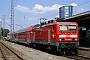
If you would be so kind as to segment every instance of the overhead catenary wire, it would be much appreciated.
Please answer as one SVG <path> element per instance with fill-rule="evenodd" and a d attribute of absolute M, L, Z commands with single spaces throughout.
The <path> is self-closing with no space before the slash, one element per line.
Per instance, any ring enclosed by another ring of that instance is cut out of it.
<path fill-rule="evenodd" d="M 58 13 L 55 13 L 44 18 L 47 18 L 54 15 L 58 14 L 60 12 L 56 12 Z M 35 21 L 33 23 L 38 21 L 39 19 L 40 21 L 40 18 Z M 75 1 L 75 0 L 72 1 L 72 2 Z M 70 2 L 70 3 L 71 3 L 71 2 Z"/>
<path fill-rule="evenodd" d="M 17 4 L 18 0 L 16 0 L 16 3 L 15 1 L 14 6 Z"/>
<path fill-rule="evenodd" d="M 44 18 L 47 18 L 57 14 L 58 13 L 60 12 L 58 12 L 53 14 L 52 14 Z M 90 1 L 87 1 L 83 3 L 78 5 L 79 6 L 83 5 L 90 2 Z M 41 18 L 37 19 L 38 20 L 31 22 L 34 23 L 40 20 L 40 19 Z M 77 0 L 74 0 L 69 3 L 69 4 L 75 1 Z M 77 6 L 76 5 L 76 7 L 77 7 Z"/>
<path fill-rule="evenodd" d="M 90 0 L 88 1 L 87 1 L 83 3 L 78 5 L 79 6 L 83 5 L 90 2 Z"/>
<path fill-rule="evenodd" d="M 83 5 L 90 2 L 90 0 L 88 1 L 87 1 L 83 3 L 78 5 L 79 6 Z M 56 13 L 53 14 L 49 16 L 46 17 L 49 17 L 53 15 L 58 14 Z M 76 1 L 77 0 L 73 0 L 72 2 Z M 71 3 L 71 2 L 70 1 L 70 3 Z M 59 12 L 58 11 L 58 13 L 59 13 Z"/>
<path fill-rule="evenodd" d="M 6 14 L 4 19 L 8 18 L 8 16 L 9 16 L 11 12 L 11 8 L 9 8 L 9 11 L 7 15 Z M 11 24 L 9 24 L 6 20 L 3 22 L 3 26 L 5 25 L 4 22 L 5 23 L 9 26 L 10 26 L 11 29 Z M 18 1 L 19 0 L 16 0 L 16 1 L 13 6 L 15 6 Z M 2 28 L 6 29 L 4 27 Z M 10 17 L 9 19 L 11 19 Z"/>
<path fill-rule="evenodd" d="M 88 1 L 87 1 L 83 3 L 78 5 L 79 6 L 83 5 L 90 2 L 90 0 Z M 47 17 L 49 17 L 56 14 L 55 12 L 54 14 L 53 14 L 49 16 Z M 77 0 L 73 0 L 72 2 L 76 1 Z M 70 1 L 70 3 L 71 3 L 71 2 Z"/>
<path fill-rule="evenodd" d="M 77 6 L 80 6 L 90 2 L 90 1 L 86 1 L 88 2 L 85 2 Z M 46 17 L 47 18 L 51 16 L 55 15 L 59 12 L 55 13 Z M 19 0 L 16 0 L 15 5 L 14 3 L 14 7 L 18 1 Z M 35 21 L 33 22 L 38 22 L 36 21 L 40 20 L 40 18 Z M 75 0 L 71 1 L 74 2 L 72 1 L 77 1 Z M 10 13 L 9 11 L 9 13 L 8 16 Z M 71 3 L 71 2 L 70 2 L 70 3 Z"/>
<path fill-rule="evenodd" d="M 8 13 L 5 18 L 5 19 L 9 17 L 7 16 L 9 16 L 11 12 L 11 8 L 10 8 Z M 16 4 L 17 4 L 18 0 L 16 0 L 15 4 L 14 2 L 14 8 Z M 7 21 L 6 23 L 10 26 L 10 25 Z"/>
<path fill-rule="evenodd" d="M 8 14 L 7 13 L 6 18 L 8 17 L 11 11 L 11 9 L 10 7 Z M 18 0 L 16 0 L 16 3 L 15 1 L 14 6 L 17 4 Z"/>
<path fill-rule="evenodd" d="M 80 6 L 84 4 L 89 3 L 90 1 L 87 1 L 83 3 L 77 6 Z M 19 0 L 16 0 L 15 4 L 14 2 L 14 7 L 18 1 Z M 49 16 L 47 17 L 49 17 L 56 14 L 55 12 L 54 14 L 53 14 Z M 76 1 L 77 0 L 73 0 L 72 2 Z M 9 12 L 8 16 L 10 14 L 10 10 Z M 71 3 L 71 2 L 70 1 L 70 3 Z"/>

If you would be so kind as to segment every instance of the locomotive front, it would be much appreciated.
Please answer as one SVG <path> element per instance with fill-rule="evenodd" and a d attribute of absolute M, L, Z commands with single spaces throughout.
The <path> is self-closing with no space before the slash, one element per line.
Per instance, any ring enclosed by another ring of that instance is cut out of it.
<path fill-rule="evenodd" d="M 63 22 L 65 23 L 60 23 L 58 26 L 59 31 L 58 31 L 57 35 L 58 35 L 57 39 L 58 38 L 57 42 L 58 40 L 58 50 L 64 53 L 65 52 L 74 52 L 76 55 L 78 50 L 79 44 L 79 39 L 78 28 L 78 24 L 74 22 L 65 22 L 67 23 Z"/>

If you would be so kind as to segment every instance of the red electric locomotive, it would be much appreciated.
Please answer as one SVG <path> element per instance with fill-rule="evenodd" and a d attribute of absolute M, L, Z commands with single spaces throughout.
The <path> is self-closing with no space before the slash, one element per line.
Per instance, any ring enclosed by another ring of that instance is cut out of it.
<path fill-rule="evenodd" d="M 49 21 L 49 23 L 42 23 L 41 26 L 34 27 L 33 31 L 33 35 L 34 39 L 33 39 L 32 43 L 42 44 L 46 47 L 51 50 L 55 50 L 56 48 L 57 51 L 61 51 L 59 52 L 65 54 L 67 52 L 75 52 L 73 53 L 77 54 L 77 52 L 79 45 L 79 39 L 78 24 L 75 22 L 53 22 L 51 19 L 52 23 Z"/>
<path fill-rule="evenodd" d="M 59 52 L 65 54 L 63 53 L 70 52 L 75 52 L 73 53 L 77 54 L 77 52 L 79 45 L 79 39 L 78 24 L 75 22 L 57 22 L 52 20 L 50 21 L 35 25 L 32 27 L 31 27 L 24 29 L 19 30 L 16 32 L 15 33 L 16 38 L 17 42 L 23 42 L 21 43 L 31 44 L 31 43 L 35 45 L 41 45 L 46 48 L 50 50 L 54 50 L 59 51 Z"/>

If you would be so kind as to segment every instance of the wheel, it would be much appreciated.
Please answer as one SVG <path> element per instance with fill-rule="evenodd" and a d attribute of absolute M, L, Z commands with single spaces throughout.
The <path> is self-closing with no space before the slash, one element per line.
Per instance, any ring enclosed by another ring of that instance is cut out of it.
<path fill-rule="evenodd" d="M 64 51 L 60 51 L 60 55 L 62 55 L 66 53 Z"/>
<path fill-rule="evenodd" d="M 27 42 L 27 45 L 29 45 L 29 42 Z"/>

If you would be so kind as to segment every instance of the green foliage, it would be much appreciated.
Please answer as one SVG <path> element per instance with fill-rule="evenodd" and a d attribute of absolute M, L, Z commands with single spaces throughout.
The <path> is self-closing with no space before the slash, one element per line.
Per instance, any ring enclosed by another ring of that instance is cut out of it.
<path fill-rule="evenodd" d="M 1 34 L 0 35 L 4 37 L 8 36 L 7 35 L 7 33 L 11 32 L 7 29 L 5 29 L 1 28 Z"/>
<path fill-rule="evenodd" d="M 3 31 L 5 35 L 6 38 L 7 34 L 7 33 L 11 32 L 7 29 L 4 29 Z"/>

